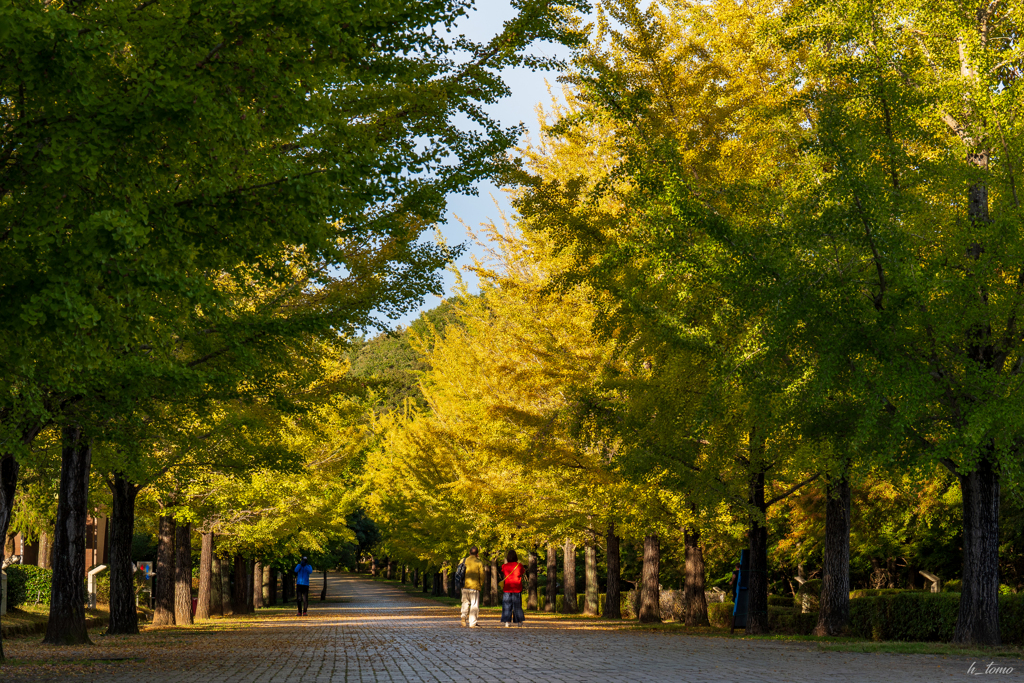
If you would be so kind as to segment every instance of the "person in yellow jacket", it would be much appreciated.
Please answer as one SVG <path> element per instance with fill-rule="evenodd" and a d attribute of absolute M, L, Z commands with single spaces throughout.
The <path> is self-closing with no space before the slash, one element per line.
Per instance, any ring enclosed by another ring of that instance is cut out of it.
<path fill-rule="evenodd" d="M 461 625 L 466 628 L 467 622 L 470 628 L 476 627 L 479 611 L 480 591 L 484 583 L 484 566 L 478 557 L 479 549 L 473 545 L 469 550 L 469 555 L 461 562 L 465 567 L 461 598 Z"/>

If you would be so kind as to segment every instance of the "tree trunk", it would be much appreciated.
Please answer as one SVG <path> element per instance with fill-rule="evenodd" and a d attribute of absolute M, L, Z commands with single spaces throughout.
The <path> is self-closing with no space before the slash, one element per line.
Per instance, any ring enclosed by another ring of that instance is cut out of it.
<path fill-rule="evenodd" d="M 271 585 L 272 569 L 268 564 L 264 564 L 262 570 L 262 576 L 260 584 L 261 598 L 261 605 L 265 607 L 275 604 L 271 600 Z"/>
<path fill-rule="evenodd" d="M 991 460 L 986 457 L 979 462 L 976 471 L 959 476 L 963 502 L 963 559 L 962 588 L 953 641 L 959 645 L 994 646 L 1001 644 L 998 614 L 999 567 L 998 562 L 1000 489 L 999 475 Z"/>
<path fill-rule="evenodd" d="M 252 613 L 255 609 L 255 595 L 254 588 L 256 583 L 254 579 L 254 572 L 255 558 L 245 558 L 245 594 L 247 613 Z"/>
<path fill-rule="evenodd" d="M 135 503 L 140 487 L 127 480 L 120 472 L 115 472 L 110 486 L 112 494 L 112 504 L 109 541 L 110 573 L 110 618 L 107 634 L 126 634 L 130 635 L 139 633 L 134 578 L 135 572 L 131 557 L 131 550 L 135 519 Z"/>
<path fill-rule="evenodd" d="M 544 611 L 549 612 L 554 612 L 556 607 L 557 587 L 557 546 L 553 544 L 549 544 L 546 553 L 546 602 Z"/>
<path fill-rule="evenodd" d="M 293 583 L 291 577 L 292 573 L 289 569 L 282 572 L 282 602 L 285 604 L 294 596 L 293 591 Z"/>
<path fill-rule="evenodd" d="M 621 619 L 620 588 L 620 564 L 619 539 L 615 533 L 614 523 L 610 522 L 606 538 L 606 558 L 607 566 L 606 599 L 603 617 L 611 619 Z"/>
<path fill-rule="evenodd" d="M 247 596 L 248 588 L 248 578 L 247 563 L 241 554 L 234 555 L 234 576 L 232 596 L 232 607 L 234 615 L 248 614 L 248 601 L 251 596 L 251 591 Z"/>
<path fill-rule="evenodd" d="M 532 549 L 528 556 L 528 565 L 527 569 L 528 575 L 528 587 L 527 610 L 537 611 L 539 602 L 538 597 L 538 558 L 536 550 L 536 544 L 534 544 Z"/>
<path fill-rule="evenodd" d="M 156 626 L 165 625 L 173 625 L 175 621 L 174 540 L 175 536 L 175 520 L 169 516 L 160 516 L 156 566 L 154 572 L 155 611 L 152 624 Z"/>
<path fill-rule="evenodd" d="M 0 561 L 6 552 L 7 532 L 9 528 L 17 486 L 17 478 L 20 467 L 13 455 L 5 455 L 0 458 L 0 539 L 5 543 L 3 551 L 0 555 Z M 4 653 L 2 643 L 2 629 L 0 629 L 0 662 L 4 661 Z"/>
<path fill-rule="evenodd" d="M 659 538 L 655 533 L 645 536 L 644 546 L 642 578 L 641 603 L 639 613 L 639 622 L 644 623 L 657 623 L 661 621 L 660 610 L 660 591 L 659 587 L 660 553 Z"/>
<path fill-rule="evenodd" d="M 210 603 L 210 614 L 223 616 L 224 612 L 223 606 L 224 602 L 223 570 L 221 564 L 221 559 L 217 556 L 213 554 L 211 562 L 211 580 Z"/>
<path fill-rule="evenodd" d="M 700 531 L 695 528 L 684 530 L 685 558 L 684 621 L 686 626 L 708 626 L 709 622 L 705 591 L 705 566 L 702 549 L 700 545 Z"/>
<path fill-rule="evenodd" d="M 39 552 L 37 560 L 37 566 L 46 569 L 52 569 L 52 537 L 49 532 L 44 531 L 40 533 L 39 542 Z"/>
<path fill-rule="evenodd" d="M 326 601 L 327 597 L 327 587 L 328 571 L 327 568 L 323 569 L 323 584 L 320 598 L 321 602 Z"/>
<path fill-rule="evenodd" d="M 501 574 L 501 563 L 499 558 L 496 554 L 492 559 L 490 575 L 490 582 L 489 586 L 490 596 L 490 604 L 496 606 L 500 606 L 502 602 L 501 593 L 499 585 Z"/>
<path fill-rule="evenodd" d="M 844 476 L 828 480 L 827 491 L 822 585 L 820 597 L 818 622 L 813 634 L 819 636 L 837 636 L 842 634 L 848 621 L 850 606 L 849 600 L 850 582 L 849 572 L 850 560 L 850 528 L 851 494 L 848 478 Z"/>
<path fill-rule="evenodd" d="M 235 614 L 234 607 L 235 597 L 233 585 L 234 563 L 233 559 L 221 559 L 221 588 L 222 612 L 224 616 L 232 616 Z"/>
<path fill-rule="evenodd" d="M 576 597 L 576 577 L 575 573 L 576 555 L 576 548 L 573 542 L 567 538 L 565 542 L 563 561 L 564 613 L 574 614 L 578 612 L 578 607 Z"/>
<path fill-rule="evenodd" d="M 272 566 L 267 568 L 269 573 L 268 580 L 268 595 L 267 604 L 273 606 L 277 606 L 277 594 L 278 570 Z"/>
<path fill-rule="evenodd" d="M 88 509 L 88 488 L 91 463 L 91 444 L 79 426 L 65 426 L 62 431 L 62 453 L 58 503 L 54 539 L 54 567 L 52 576 L 50 610 L 44 644 L 59 645 L 90 643 L 85 622 L 83 587 L 86 574 L 85 557 L 85 538 Z"/>
<path fill-rule="evenodd" d="M 202 532 L 201 537 L 201 546 L 199 583 L 195 619 L 199 621 L 208 620 L 211 615 L 211 601 L 213 566 L 213 532 Z"/>
<path fill-rule="evenodd" d="M 593 616 L 598 616 L 599 612 L 599 591 L 596 552 L 596 547 L 592 544 L 585 547 L 585 603 L 583 611 L 584 615 Z"/>
<path fill-rule="evenodd" d="M 765 634 L 769 632 L 768 619 L 767 550 L 767 529 L 762 523 L 763 517 L 752 519 L 748 534 L 748 541 L 750 550 L 748 592 L 748 613 L 745 633 L 749 635 Z M 763 471 L 752 473 L 749 483 L 749 502 L 764 515 L 767 509 L 765 501 L 765 475 Z M 754 438 L 753 433 L 751 437 L 752 443 Z"/>
<path fill-rule="evenodd" d="M 175 621 L 177 625 L 189 625 L 194 624 L 191 609 L 192 592 L 191 529 L 191 523 L 177 524 L 175 535 L 175 591 L 174 595 Z"/>
<path fill-rule="evenodd" d="M 442 568 L 442 589 L 441 596 L 448 596 L 450 592 L 449 587 L 450 572 L 447 566 Z"/>
<path fill-rule="evenodd" d="M 253 559 L 253 607 L 260 610 L 263 606 L 263 563 L 258 559 Z"/>

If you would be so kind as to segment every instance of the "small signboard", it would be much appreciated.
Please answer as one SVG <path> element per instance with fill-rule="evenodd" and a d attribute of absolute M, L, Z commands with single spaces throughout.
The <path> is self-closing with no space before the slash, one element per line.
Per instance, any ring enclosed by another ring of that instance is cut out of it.
<path fill-rule="evenodd" d="M 736 583 L 735 590 L 732 630 L 739 628 L 745 629 L 747 624 L 748 609 L 749 585 L 749 550 L 745 549 L 741 551 L 739 572 Z"/>
<path fill-rule="evenodd" d="M 147 579 L 152 577 L 153 575 L 152 561 L 141 561 L 136 564 L 137 571 L 141 571 Z"/>

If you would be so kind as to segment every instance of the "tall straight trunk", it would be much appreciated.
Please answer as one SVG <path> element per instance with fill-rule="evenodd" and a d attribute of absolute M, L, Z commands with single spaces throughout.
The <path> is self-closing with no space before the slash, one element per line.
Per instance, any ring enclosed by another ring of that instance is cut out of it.
<path fill-rule="evenodd" d="M 43 644 L 64 645 L 89 643 L 85 620 L 83 586 L 86 573 L 85 556 L 86 521 L 88 510 L 88 487 L 91 464 L 91 443 L 79 426 L 65 426 L 62 430 L 62 449 L 60 481 L 54 540 L 54 566 L 52 574 L 50 612 Z"/>
<path fill-rule="evenodd" d="M 390 581 L 393 577 L 394 562 L 389 559 L 386 566 L 386 574 L 385 578 Z"/>
<path fill-rule="evenodd" d="M 14 500 L 17 488 L 17 480 L 20 467 L 13 455 L 2 455 L 0 459 L 0 541 L 4 541 L 3 555 L 7 555 L 6 540 L 13 509 Z M 2 643 L 2 629 L 0 629 L 0 662 L 4 661 L 4 653 Z"/>
<path fill-rule="evenodd" d="M 202 532 L 201 537 L 200 570 L 196 612 L 195 620 L 208 620 L 211 615 L 211 602 L 213 567 L 213 532 Z"/>
<path fill-rule="evenodd" d="M 749 635 L 765 634 L 769 632 L 768 617 L 767 552 L 767 528 L 762 524 L 763 517 L 752 519 L 748 532 L 749 556 L 748 603 L 748 612 L 745 633 Z M 761 471 L 752 474 L 749 483 L 751 504 L 763 514 L 768 510 L 765 501 L 765 473 Z"/>
<path fill-rule="evenodd" d="M 425 567 L 422 572 L 422 576 L 421 577 L 422 581 L 421 590 L 422 593 L 427 593 L 429 589 L 428 583 L 430 583 L 429 578 L 430 576 L 429 567 Z"/>
<path fill-rule="evenodd" d="M 175 536 L 175 518 L 166 515 L 160 517 L 159 526 L 156 566 L 154 572 L 155 610 L 152 624 L 156 626 L 163 625 L 173 625 L 175 620 L 174 542 Z"/>
<path fill-rule="evenodd" d="M 449 588 L 450 578 L 450 573 L 449 569 L 446 564 L 442 569 L 442 579 L 441 583 L 442 589 L 441 596 L 448 596 L 450 592 Z"/>
<path fill-rule="evenodd" d="M 262 587 L 263 579 L 263 565 L 261 559 L 255 558 L 253 562 L 253 566 L 252 589 L 253 593 L 252 598 L 254 609 L 259 609 L 263 607 L 263 591 Z"/>
<path fill-rule="evenodd" d="M 370 574 L 373 578 L 377 575 L 378 569 L 377 560 L 375 556 L 371 555 L 370 558 L 371 563 L 370 566 Z"/>
<path fill-rule="evenodd" d="M 39 538 L 39 552 L 37 560 L 37 566 L 46 569 L 52 569 L 52 535 L 47 531 L 41 531 Z"/>
<path fill-rule="evenodd" d="M 645 536 L 643 560 L 641 601 L 639 613 L 639 621 L 643 623 L 656 623 L 661 621 L 660 610 L 660 591 L 659 587 L 660 553 L 659 537 L 655 534 Z"/>
<path fill-rule="evenodd" d="M 255 610 L 254 591 L 255 582 L 254 579 L 254 570 L 255 558 L 245 558 L 245 594 L 247 613 L 251 613 Z"/>
<path fill-rule="evenodd" d="M 578 612 L 578 608 L 576 596 L 576 576 L 575 572 L 576 558 L 576 548 L 573 542 L 567 538 L 565 542 L 563 560 L 564 612 L 574 614 Z"/>
<path fill-rule="evenodd" d="M 234 615 L 234 592 L 233 588 L 234 560 L 230 558 L 221 558 L 221 587 L 222 613 L 225 617 Z"/>
<path fill-rule="evenodd" d="M 992 646 L 1001 644 L 998 614 L 999 567 L 998 562 L 1000 484 L 998 471 L 989 458 L 983 458 L 972 473 L 959 475 L 963 502 L 963 557 L 962 588 L 953 642 L 961 645 Z"/>
<path fill-rule="evenodd" d="M 492 559 L 489 588 L 490 592 L 490 604 L 497 606 L 501 604 L 502 598 L 499 583 L 501 576 L 501 563 L 499 558 L 496 554 Z"/>
<path fill-rule="evenodd" d="M 135 574 L 131 556 L 131 548 L 134 531 L 136 497 L 141 487 L 132 483 L 119 472 L 114 472 L 110 486 L 112 497 L 109 543 L 110 571 L 110 618 L 107 634 L 126 634 L 130 635 L 139 633 L 134 576 Z"/>
<path fill-rule="evenodd" d="M 269 573 L 268 596 L 268 600 L 267 604 L 273 606 L 277 605 L 278 591 L 277 592 L 278 576 L 278 570 L 272 566 L 268 568 Z"/>
<path fill-rule="evenodd" d="M 175 596 L 174 600 L 175 612 L 175 620 L 177 625 L 193 625 L 193 619 L 191 609 L 192 592 L 191 523 L 177 524 L 175 535 Z"/>
<path fill-rule="evenodd" d="M 481 588 L 481 593 L 480 600 L 482 606 L 492 606 L 490 589 L 492 569 L 492 564 L 485 555 L 483 562 L 483 585 Z"/>
<path fill-rule="evenodd" d="M 211 563 L 211 579 L 210 610 L 210 615 L 224 615 L 224 598 L 225 594 L 223 578 L 223 570 L 221 560 L 219 556 L 213 555 Z"/>
<path fill-rule="evenodd" d="M 528 588 L 527 609 L 537 611 L 539 602 L 538 597 L 538 558 L 536 550 L 536 544 L 534 544 L 528 556 L 528 564 L 527 568 L 528 578 Z"/>
<path fill-rule="evenodd" d="M 291 570 L 284 570 L 282 574 L 282 602 L 286 603 L 294 597 L 292 574 Z"/>
<path fill-rule="evenodd" d="M 599 591 L 597 567 L 596 547 L 592 544 L 585 546 L 585 602 L 583 613 L 589 616 L 598 616 L 599 612 Z"/>
<path fill-rule="evenodd" d="M 260 584 L 261 598 L 261 606 L 270 606 L 274 604 L 271 600 L 271 584 L 272 570 L 269 564 L 264 564 L 262 570 L 262 575 Z"/>
<path fill-rule="evenodd" d="M 328 571 L 325 567 L 323 570 L 323 582 L 322 589 L 320 597 L 321 602 L 326 601 L 327 597 L 327 587 Z"/>
<path fill-rule="evenodd" d="M 850 529 L 851 495 L 849 481 L 845 476 L 828 479 L 827 490 L 822 586 L 820 597 L 818 622 L 813 633 L 819 636 L 838 636 L 844 631 L 849 617 L 850 604 L 849 600 L 850 582 L 849 570 L 850 564 Z"/>
<path fill-rule="evenodd" d="M 606 537 L 606 560 L 607 566 L 606 599 L 604 614 L 605 618 L 614 619 L 621 619 L 620 586 L 620 562 L 619 539 L 615 532 L 614 523 L 610 521 Z"/>
<path fill-rule="evenodd" d="M 239 554 L 234 555 L 234 576 L 232 596 L 232 606 L 234 614 L 239 615 L 249 613 L 248 608 L 248 601 L 252 594 L 247 595 L 248 589 L 248 576 L 249 572 L 245 558 Z"/>
<path fill-rule="evenodd" d="M 548 544 L 546 554 L 546 602 L 544 611 L 549 612 L 554 612 L 556 607 L 557 587 L 557 546 L 554 544 Z"/>
<path fill-rule="evenodd" d="M 400 565 L 400 581 L 403 585 L 407 583 L 407 565 Z"/>
<path fill-rule="evenodd" d="M 685 560 L 684 613 L 684 622 L 686 626 L 708 626 L 709 622 L 705 591 L 705 566 L 702 549 L 700 545 L 700 531 L 695 528 L 684 530 Z"/>

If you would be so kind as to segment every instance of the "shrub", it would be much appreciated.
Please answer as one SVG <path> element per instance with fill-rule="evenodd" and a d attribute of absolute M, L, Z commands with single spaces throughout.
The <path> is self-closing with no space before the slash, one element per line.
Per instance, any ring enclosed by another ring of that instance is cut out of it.
<path fill-rule="evenodd" d="M 1003 644 L 1009 644 L 1024 645 L 1024 593 L 1006 596 L 1000 596 L 999 603 L 1000 634 Z"/>
<path fill-rule="evenodd" d="M 712 603 L 708 604 L 708 614 L 710 625 L 714 627 L 723 628 L 729 628 L 732 624 L 734 602 L 722 602 L 720 603 Z"/>
<path fill-rule="evenodd" d="M 12 565 L 6 568 L 8 579 L 8 608 L 12 609 L 24 604 L 36 604 L 49 605 L 52 570 L 42 568 L 32 565 Z"/>
<path fill-rule="evenodd" d="M 952 639 L 959 607 L 960 594 L 952 592 L 933 593 L 921 591 L 903 591 L 852 599 L 849 628 L 849 634 L 876 640 L 931 641 L 948 641 Z M 1000 634 L 1003 644 L 1024 644 L 1024 595 L 1001 595 L 999 599 Z"/>
<path fill-rule="evenodd" d="M 769 606 L 788 607 L 793 607 L 795 603 L 794 597 L 770 595 L 768 598 L 768 602 Z"/>
<path fill-rule="evenodd" d="M 850 592 L 850 599 L 854 598 L 871 597 L 883 595 L 891 595 L 908 592 L 916 592 L 911 589 L 859 589 Z M 919 593 L 923 591 L 915 591 Z"/>
<path fill-rule="evenodd" d="M 958 593 L 961 592 L 962 580 L 950 580 L 952 581 L 945 582 L 942 586 L 942 592 L 954 592 Z"/>
<path fill-rule="evenodd" d="M 769 607 L 768 614 L 769 630 L 774 633 L 798 635 L 810 635 L 817 624 L 818 616 L 817 612 L 803 613 L 799 607 Z"/>
<path fill-rule="evenodd" d="M 855 598 L 851 600 L 849 630 L 852 635 L 876 640 L 923 641 L 949 641 L 952 637 L 960 596 L 955 593 L 934 593 L 919 591 L 901 591 Z"/>

